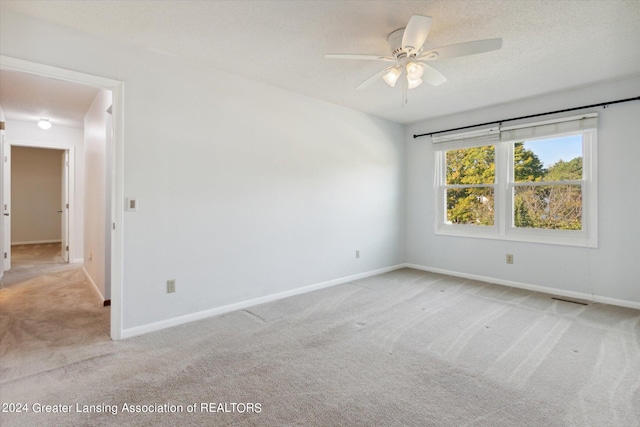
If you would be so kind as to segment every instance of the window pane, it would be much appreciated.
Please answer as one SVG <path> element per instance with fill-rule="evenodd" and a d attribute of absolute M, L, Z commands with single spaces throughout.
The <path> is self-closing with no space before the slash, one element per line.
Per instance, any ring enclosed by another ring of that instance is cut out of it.
<path fill-rule="evenodd" d="M 447 222 L 455 224 L 465 224 L 491 226 L 494 224 L 494 195 L 493 188 L 489 187 L 483 187 L 479 188 L 459 188 L 446 190 L 447 208 Z"/>
<path fill-rule="evenodd" d="M 582 134 L 562 137 L 514 143 L 514 175 L 515 182 L 581 180 L 583 167 L 582 162 L 583 155 L 582 150 Z"/>
<path fill-rule="evenodd" d="M 483 146 L 481 147 L 474 147 L 465 149 L 449 150 L 446 153 L 446 185 L 463 184 L 493 184 L 495 181 L 495 146 Z"/>
<path fill-rule="evenodd" d="M 524 228 L 554 229 L 563 230 L 582 230 L 582 185 L 552 185 L 550 186 L 519 186 L 514 188 L 514 226 Z"/>

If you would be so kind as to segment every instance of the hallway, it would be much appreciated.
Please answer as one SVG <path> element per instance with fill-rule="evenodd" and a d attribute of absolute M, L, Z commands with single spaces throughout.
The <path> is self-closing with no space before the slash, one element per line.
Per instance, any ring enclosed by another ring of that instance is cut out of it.
<path fill-rule="evenodd" d="M 104 306 L 79 264 L 64 263 L 60 254 L 60 243 L 47 244 L 19 245 L 12 246 L 12 269 L 5 273 L 0 291 L 0 349 L 2 381 L 51 369 L 68 362 L 67 356 L 69 349 L 77 349 L 81 355 L 86 344 L 109 343 L 110 308 Z"/>
<path fill-rule="evenodd" d="M 5 274 L 0 284 L 0 289 L 17 284 L 49 272 L 59 271 L 76 267 L 68 263 L 65 263 L 61 255 L 61 243 L 55 243 L 30 244 L 22 245 L 11 245 L 11 270 L 5 272 Z"/>
<path fill-rule="evenodd" d="M 84 355 L 84 348 L 89 344 L 112 342 L 109 336 L 110 308 L 102 306 L 101 302 L 82 270 L 77 265 L 63 270 L 49 271 L 23 282 L 0 289 L 0 356 L 2 360 L 0 368 L 0 382 L 51 369 L 69 362 L 67 353 L 74 348 L 78 354 Z"/>

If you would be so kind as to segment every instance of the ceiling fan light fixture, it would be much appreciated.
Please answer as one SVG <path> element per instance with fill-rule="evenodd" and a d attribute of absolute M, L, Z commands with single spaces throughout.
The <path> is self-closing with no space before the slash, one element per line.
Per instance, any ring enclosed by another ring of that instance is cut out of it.
<path fill-rule="evenodd" d="M 424 72 L 424 67 L 420 64 L 412 62 L 410 62 L 406 64 L 407 78 L 410 80 L 420 80 Z"/>
<path fill-rule="evenodd" d="M 37 123 L 37 125 L 40 129 L 47 130 L 51 128 L 52 126 L 52 125 L 49 120 L 50 119 L 45 119 L 41 118 Z"/>
<path fill-rule="evenodd" d="M 389 86 L 394 87 L 397 81 L 401 74 L 399 69 L 397 68 L 392 68 L 390 71 L 383 76 L 383 79 Z"/>
<path fill-rule="evenodd" d="M 387 39 L 390 55 L 355 54 L 351 53 L 343 54 L 328 54 L 324 57 L 334 59 L 382 61 L 388 63 L 385 67 L 356 87 L 356 89 L 361 89 L 377 81 L 382 77 L 389 86 L 395 87 L 400 79 L 403 98 L 403 105 L 407 103 L 407 89 L 414 89 L 426 82 L 431 86 L 439 86 L 448 80 L 436 69 L 427 64 L 427 61 L 460 57 L 494 51 L 502 48 L 502 39 L 498 38 L 459 43 L 425 51 L 425 42 L 430 32 L 432 17 L 420 15 L 412 15 L 405 27 L 397 29 L 388 35 Z M 389 66 L 389 62 L 394 64 Z"/>
<path fill-rule="evenodd" d="M 408 84 L 407 88 L 409 89 L 413 89 L 418 87 L 419 86 L 423 83 L 423 80 L 419 78 L 417 79 L 412 79 L 408 78 Z"/>

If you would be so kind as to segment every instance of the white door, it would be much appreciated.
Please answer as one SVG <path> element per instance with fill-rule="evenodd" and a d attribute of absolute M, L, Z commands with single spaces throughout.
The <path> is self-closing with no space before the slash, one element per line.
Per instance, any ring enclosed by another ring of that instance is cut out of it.
<path fill-rule="evenodd" d="M 10 169 L 11 165 L 11 147 L 5 140 L 4 129 L 0 133 L 0 142 L 2 145 L 2 159 L 3 163 L 2 174 L 2 187 L 0 191 L 2 191 L 2 209 L 3 214 L 2 219 L 3 223 L 2 232 L 2 260 L 3 266 L 2 271 L 9 271 L 11 267 L 11 220 L 10 216 L 11 206 L 11 182 L 10 184 L 11 173 Z"/>
<path fill-rule="evenodd" d="M 62 154 L 62 173 L 61 210 L 61 253 L 65 262 L 69 262 L 69 241 L 68 237 L 69 229 L 68 225 L 69 215 L 69 190 L 68 186 L 69 178 L 69 154 L 66 149 Z"/>

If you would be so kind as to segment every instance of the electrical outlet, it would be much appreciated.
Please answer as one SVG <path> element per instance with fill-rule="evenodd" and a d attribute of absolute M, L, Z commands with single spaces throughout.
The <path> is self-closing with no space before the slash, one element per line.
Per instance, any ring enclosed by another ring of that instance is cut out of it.
<path fill-rule="evenodd" d="M 360 258 L 360 251 L 358 250 L 356 250 L 355 254 L 355 258 Z"/>
<path fill-rule="evenodd" d="M 506 263 L 508 264 L 512 264 L 514 263 L 514 259 L 513 254 L 507 254 L 506 257 Z"/>
<path fill-rule="evenodd" d="M 170 279 L 172 280 L 167 280 L 166 284 L 167 286 L 167 293 L 172 293 L 176 292 L 176 283 L 175 279 Z"/>

